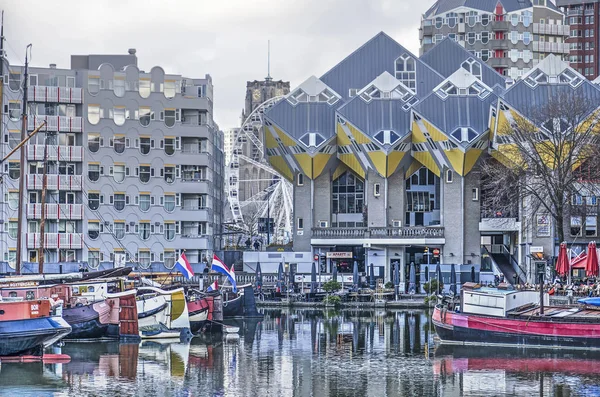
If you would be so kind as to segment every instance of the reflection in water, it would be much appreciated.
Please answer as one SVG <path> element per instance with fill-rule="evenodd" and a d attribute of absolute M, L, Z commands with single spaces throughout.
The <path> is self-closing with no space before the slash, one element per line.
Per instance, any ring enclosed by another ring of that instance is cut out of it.
<path fill-rule="evenodd" d="M 115 396 L 125 395 L 152 396 L 374 396 L 546 395 L 551 396 L 600 395 L 600 377 L 596 374 L 600 358 L 600 353 L 543 351 L 499 348 L 433 346 L 434 332 L 426 311 L 345 310 L 340 312 L 313 310 L 266 310 L 264 319 L 228 323 L 240 327 L 240 335 L 197 337 L 188 344 L 170 340 L 145 341 L 140 344 L 94 343 L 68 343 L 61 350 L 73 358 L 68 364 L 2 364 L 0 372 L 0 394 L 15 395 L 92 395 Z"/>

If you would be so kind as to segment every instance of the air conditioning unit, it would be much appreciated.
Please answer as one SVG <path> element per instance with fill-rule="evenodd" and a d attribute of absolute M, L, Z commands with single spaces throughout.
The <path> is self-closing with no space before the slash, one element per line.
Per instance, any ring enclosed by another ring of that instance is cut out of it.
<path fill-rule="evenodd" d="M 392 226 L 396 228 L 402 227 L 402 222 L 399 220 L 393 220 L 392 222 Z"/>

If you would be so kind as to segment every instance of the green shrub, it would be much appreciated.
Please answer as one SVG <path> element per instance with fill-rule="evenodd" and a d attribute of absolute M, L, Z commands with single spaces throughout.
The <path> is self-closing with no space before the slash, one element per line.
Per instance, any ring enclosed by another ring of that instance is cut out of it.
<path fill-rule="evenodd" d="M 323 290 L 328 293 L 332 293 L 337 291 L 341 289 L 341 284 L 338 282 L 334 280 L 332 280 L 325 282 L 322 286 Z"/>
<path fill-rule="evenodd" d="M 392 289 L 394 288 L 394 284 L 390 281 L 386 283 L 385 286 L 386 289 Z"/>
<path fill-rule="evenodd" d="M 336 295 L 330 295 L 332 296 L 328 296 L 324 299 L 324 303 L 328 305 L 332 305 L 337 306 L 341 305 L 341 297 Z"/>
<path fill-rule="evenodd" d="M 438 285 L 438 280 L 436 279 L 431 279 L 431 280 L 423 285 L 423 288 L 427 294 L 433 294 L 437 293 Z M 440 283 L 439 287 L 440 293 L 443 289 L 443 282 L 440 281 Z"/>

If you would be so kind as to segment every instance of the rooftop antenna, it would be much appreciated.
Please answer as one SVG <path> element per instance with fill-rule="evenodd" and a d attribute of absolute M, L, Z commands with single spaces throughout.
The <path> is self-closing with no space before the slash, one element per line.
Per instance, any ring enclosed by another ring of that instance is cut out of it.
<path fill-rule="evenodd" d="M 264 79 L 267 81 L 271 81 L 272 79 L 272 77 L 270 75 L 270 40 L 268 40 L 268 74 L 266 78 Z"/>

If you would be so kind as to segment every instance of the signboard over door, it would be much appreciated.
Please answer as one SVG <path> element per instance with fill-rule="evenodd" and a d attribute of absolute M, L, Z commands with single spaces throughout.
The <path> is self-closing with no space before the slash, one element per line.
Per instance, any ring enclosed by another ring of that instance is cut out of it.
<path fill-rule="evenodd" d="M 327 258 L 338 259 L 354 258 L 353 257 L 353 253 L 351 252 L 327 252 L 326 255 Z"/>

